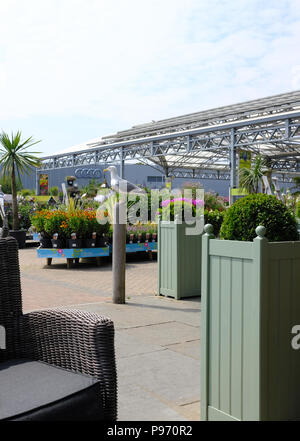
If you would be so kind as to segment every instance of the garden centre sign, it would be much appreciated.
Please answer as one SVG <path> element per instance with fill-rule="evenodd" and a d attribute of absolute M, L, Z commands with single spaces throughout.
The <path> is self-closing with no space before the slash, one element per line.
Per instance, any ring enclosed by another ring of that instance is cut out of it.
<path fill-rule="evenodd" d="M 97 169 L 91 168 L 90 169 L 86 168 L 79 168 L 75 170 L 75 174 L 76 178 L 80 179 L 87 178 L 101 178 L 102 176 L 102 171 L 101 169 Z"/>

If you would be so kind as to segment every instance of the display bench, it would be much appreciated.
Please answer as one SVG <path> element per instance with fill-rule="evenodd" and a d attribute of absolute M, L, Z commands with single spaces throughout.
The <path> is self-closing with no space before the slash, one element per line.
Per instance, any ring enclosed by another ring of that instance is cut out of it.
<path fill-rule="evenodd" d="M 40 240 L 40 233 L 33 233 L 32 238 L 33 241 L 35 241 L 39 242 Z"/>
<path fill-rule="evenodd" d="M 40 246 L 37 250 L 37 258 L 46 258 L 48 267 L 51 263 L 53 258 L 63 258 L 67 260 L 67 268 L 71 268 L 74 261 L 78 263 L 80 258 L 95 258 L 98 266 L 100 266 L 101 262 L 100 257 L 110 256 L 110 251 L 109 247 L 93 248 L 81 248 L 77 249 L 67 248 L 62 249 L 48 248 L 40 248 Z"/>
<path fill-rule="evenodd" d="M 157 250 L 157 242 L 146 242 L 142 243 L 127 243 L 126 246 L 126 253 L 135 252 L 146 251 L 146 252 L 150 251 Z"/>
<path fill-rule="evenodd" d="M 157 242 L 143 242 L 139 243 L 126 243 L 126 253 L 145 252 L 147 252 L 149 256 L 149 259 L 152 260 L 152 252 L 156 252 L 158 247 Z M 112 245 L 110 245 L 110 253 L 112 253 Z"/>

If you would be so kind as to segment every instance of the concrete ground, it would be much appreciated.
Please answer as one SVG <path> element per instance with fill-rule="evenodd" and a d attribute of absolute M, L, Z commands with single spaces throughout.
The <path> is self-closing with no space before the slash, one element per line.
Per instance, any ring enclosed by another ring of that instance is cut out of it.
<path fill-rule="evenodd" d="M 116 355 L 118 375 L 118 384 L 119 420 L 179 421 L 200 420 L 200 299 L 196 298 L 177 301 L 173 299 L 157 296 L 157 262 L 141 258 L 138 253 L 129 256 L 126 267 L 126 305 L 116 305 L 112 303 L 112 278 L 111 263 L 108 259 L 99 268 L 90 263 L 81 263 L 71 269 L 67 269 L 65 260 L 56 259 L 50 267 L 46 266 L 45 260 L 36 258 L 36 248 L 27 248 L 20 251 L 20 260 L 24 311 L 60 306 L 65 306 L 90 311 L 109 316 L 115 322 L 116 334 Z"/>

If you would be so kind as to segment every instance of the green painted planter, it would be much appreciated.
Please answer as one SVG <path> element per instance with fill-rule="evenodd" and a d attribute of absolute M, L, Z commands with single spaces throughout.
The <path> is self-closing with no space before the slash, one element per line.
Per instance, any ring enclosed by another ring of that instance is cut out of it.
<path fill-rule="evenodd" d="M 201 347 L 201 418 L 207 420 L 291 420 L 300 418 L 300 350 L 292 349 L 292 327 L 300 324 L 300 242 L 269 243 L 264 236 L 266 230 L 259 226 L 256 231 L 259 236 L 252 242 L 229 241 L 213 239 L 212 226 L 206 225 L 202 246 L 202 324 Z"/>
<path fill-rule="evenodd" d="M 201 296 L 201 271 L 198 269 L 201 268 L 201 263 L 202 235 L 186 235 L 186 230 L 189 226 L 184 223 L 181 224 L 174 222 L 159 221 L 158 226 L 158 294 L 171 297 L 177 299 L 196 296 Z"/>

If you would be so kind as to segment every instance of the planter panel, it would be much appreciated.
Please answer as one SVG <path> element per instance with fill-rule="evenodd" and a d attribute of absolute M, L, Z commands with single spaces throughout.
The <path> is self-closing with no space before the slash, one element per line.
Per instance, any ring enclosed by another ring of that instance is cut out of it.
<path fill-rule="evenodd" d="M 160 222 L 159 227 L 158 259 L 159 271 L 159 294 L 171 296 L 172 297 L 176 297 L 177 293 L 177 268 L 176 261 L 173 256 L 177 254 L 177 232 L 174 223 L 166 224 Z"/>
<path fill-rule="evenodd" d="M 266 318 L 262 325 L 264 332 L 262 342 L 263 347 L 262 368 L 262 375 L 265 399 L 262 403 L 262 413 L 267 420 L 279 420 L 298 419 L 300 415 L 299 407 L 300 393 L 300 350 L 294 350 L 291 345 L 292 334 L 291 330 L 294 325 L 300 324 L 300 242 L 289 242 L 287 243 L 268 243 L 267 253 L 269 258 L 264 266 L 265 276 L 265 282 L 268 288 L 262 306 L 263 313 Z M 278 251 L 282 244 L 282 254 Z"/>
<path fill-rule="evenodd" d="M 294 325 L 300 324 L 300 242 L 270 243 L 262 236 L 257 238 L 252 242 L 218 241 L 209 232 L 203 236 L 202 275 L 202 315 L 201 358 L 201 414 L 203 419 L 220 420 L 284 420 L 300 418 L 299 402 L 300 396 L 300 350 L 294 350 L 291 345 L 291 330 Z"/>
<path fill-rule="evenodd" d="M 186 229 L 187 225 L 184 223 L 180 224 L 175 222 L 166 222 L 160 221 L 158 227 L 158 269 L 159 273 L 158 282 L 158 294 L 165 295 L 178 299 L 186 297 L 201 296 L 201 271 L 199 271 L 199 266 L 201 269 L 201 239 L 202 235 L 186 235 Z"/>

